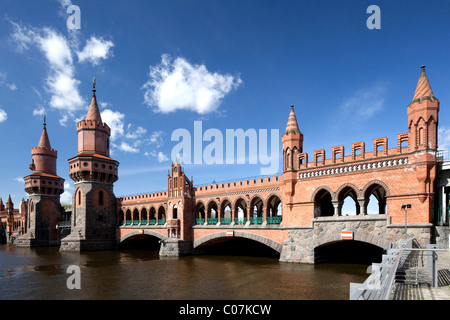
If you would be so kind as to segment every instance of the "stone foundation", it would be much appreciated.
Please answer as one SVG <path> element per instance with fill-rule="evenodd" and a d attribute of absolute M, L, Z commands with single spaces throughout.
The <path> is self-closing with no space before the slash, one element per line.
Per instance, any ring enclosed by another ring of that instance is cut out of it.
<path fill-rule="evenodd" d="M 297 262 L 311 264 L 315 264 L 315 258 L 314 249 L 319 246 L 341 241 L 341 231 L 353 231 L 353 240 L 344 240 L 347 241 L 359 241 L 369 243 L 387 250 L 390 243 L 395 243 L 408 238 L 416 238 L 423 247 L 430 243 L 433 225 L 428 223 L 420 224 L 408 224 L 407 233 L 406 235 L 404 225 L 390 223 L 391 216 L 368 216 L 362 217 L 360 216 L 338 217 L 322 217 L 312 220 L 312 227 L 307 227 L 295 228 L 289 229 L 287 238 L 283 243 L 283 247 L 280 257 L 280 261 L 287 262 Z"/>
<path fill-rule="evenodd" d="M 192 242 L 169 238 L 170 239 L 162 240 L 160 241 L 161 245 L 159 255 L 163 257 L 174 257 L 193 254 L 192 253 Z"/>

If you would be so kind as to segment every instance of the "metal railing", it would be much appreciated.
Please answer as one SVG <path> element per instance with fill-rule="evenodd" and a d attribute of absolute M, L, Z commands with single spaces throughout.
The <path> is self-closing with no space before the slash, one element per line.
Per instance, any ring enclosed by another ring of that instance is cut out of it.
<path fill-rule="evenodd" d="M 437 285 L 437 251 L 447 251 L 444 249 L 437 249 L 435 245 L 427 245 L 427 248 L 421 248 L 416 239 L 409 239 L 399 243 L 397 247 L 392 246 L 382 257 L 382 263 L 372 263 L 372 272 L 363 284 L 354 283 L 350 283 L 350 300 L 390 300 L 396 298 L 396 291 L 404 284 L 410 284 L 417 285 L 424 282 L 429 283 L 435 288 Z"/>
<path fill-rule="evenodd" d="M 450 161 L 450 149 L 447 149 L 443 150 L 437 150 L 436 155 L 436 159 L 437 161 L 441 161 L 445 162 L 446 161 Z"/>

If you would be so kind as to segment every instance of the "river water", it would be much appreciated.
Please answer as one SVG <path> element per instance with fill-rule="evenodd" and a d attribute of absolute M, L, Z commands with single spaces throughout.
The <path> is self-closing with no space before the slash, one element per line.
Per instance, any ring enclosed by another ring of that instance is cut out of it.
<path fill-rule="evenodd" d="M 84 300 L 93 299 L 108 300 L 112 299 L 129 300 L 167 299 L 172 300 L 260 300 L 309 300 L 313 299 L 342 300 L 348 299 L 350 282 L 362 283 L 367 277 L 366 272 L 368 265 L 354 264 L 326 264 L 310 265 L 279 262 L 277 258 L 261 257 L 200 255 L 167 259 L 158 257 L 158 251 L 131 250 L 73 253 L 60 253 L 57 248 L 17 248 L 12 245 L 0 245 L 0 299 L 29 299 L 48 300 L 73 299 Z M 66 282 L 73 273 L 67 273 L 68 267 L 74 265 L 79 267 L 81 289 L 69 289 Z"/>

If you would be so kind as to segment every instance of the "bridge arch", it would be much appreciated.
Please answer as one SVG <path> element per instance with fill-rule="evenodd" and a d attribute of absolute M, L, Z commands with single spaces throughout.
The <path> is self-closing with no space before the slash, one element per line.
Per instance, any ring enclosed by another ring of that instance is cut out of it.
<path fill-rule="evenodd" d="M 150 230 L 136 230 L 126 234 L 120 238 L 118 244 L 119 244 L 130 238 L 137 236 L 147 235 L 155 237 L 161 240 L 166 240 L 169 238 L 157 232 Z"/>
<path fill-rule="evenodd" d="M 256 241 L 265 245 L 271 248 L 277 252 L 281 253 L 283 246 L 282 244 L 275 241 L 269 238 L 256 234 L 244 231 L 238 231 L 236 230 L 233 237 L 237 237 L 244 238 Z M 193 245 L 193 249 L 195 249 L 201 245 L 213 240 L 223 238 L 230 238 L 225 230 L 220 232 L 216 232 L 202 237 L 194 241 Z"/>
<path fill-rule="evenodd" d="M 389 242 L 377 236 L 369 237 L 365 237 L 363 232 L 355 232 L 353 240 L 342 240 L 339 235 L 330 236 L 316 239 L 313 243 L 314 263 L 332 262 L 359 263 L 369 264 L 375 262 L 381 262 L 381 258 L 384 250 L 388 249 Z"/>

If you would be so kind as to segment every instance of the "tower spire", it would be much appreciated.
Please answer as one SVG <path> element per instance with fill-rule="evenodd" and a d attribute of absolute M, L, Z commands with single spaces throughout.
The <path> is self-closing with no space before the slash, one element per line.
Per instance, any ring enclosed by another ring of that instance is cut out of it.
<path fill-rule="evenodd" d="M 432 89 L 425 71 L 425 65 L 421 65 L 421 71 L 417 86 L 414 94 L 413 101 L 414 102 L 424 98 L 435 99 Z"/>
<path fill-rule="evenodd" d="M 46 128 L 46 115 L 44 115 L 44 117 L 43 128 L 38 146 L 39 147 L 44 148 L 51 149 L 50 140 L 49 142 L 48 134 Z"/>
<path fill-rule="evenodd" d="M 285 133 L 287 134 L 292 133 L 298 133 L 300 132 L 294 109 L 294 107 L 292 104 L 291 108 L 287 124 L 286 131 Z"/>
<path fill-rule="evenodd" d="M 95 87 L 96 85 L 96 80 L 94 76 L 93 83 L 93 87 L 92 91 L 93 93 L 90 105 L 86 118 L 86 120 L 99 121 L 101 124 L 102 122 L 102 121 L 99 109 L 97 102 L 95 93 L 96 91 Z"/>

